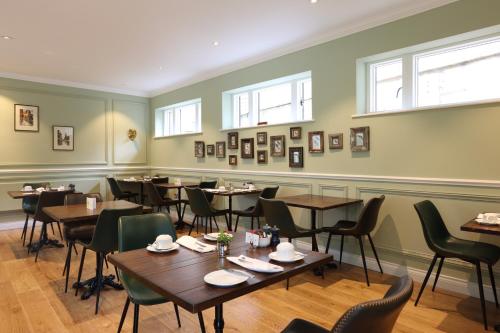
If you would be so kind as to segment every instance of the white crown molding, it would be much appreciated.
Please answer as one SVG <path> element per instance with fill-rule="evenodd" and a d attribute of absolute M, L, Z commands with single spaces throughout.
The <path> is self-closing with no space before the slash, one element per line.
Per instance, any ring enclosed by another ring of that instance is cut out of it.
<path fill-rule="evenodd" d="M 20 74 L 7 72 L 0 72 L 0 77 L 3 78 L 13 79 L 26 81 L 46 84 L 62 86 L 83 89 L 103 92 L 112 93 L 142 97 L 150 97 L 150 93 L 144 91 L 140 91 L 124 89 L 102 86 L 85 83 L 69 81 L 33 76 Z"/>
<path fill-rule="evenodd" d="M 366 30 L 392 22 L 458 1 L 459 0 L 437 0 L 430 3 L 422 3 L 416 0 L 410 8 L 390 10 L 380 15 L 374 16 L 362 23 L 355 22 L 325 33 L 314 38 L 280 47 L 264 54 L 241 61 L 240 62 L 221 67 L 215 70 L 200 74 L 178 83 L 167 86 L 160 89 L 150 91 L 149 97 L 154 97 L 213 78 L 276 58 L 344 37 Z"/>

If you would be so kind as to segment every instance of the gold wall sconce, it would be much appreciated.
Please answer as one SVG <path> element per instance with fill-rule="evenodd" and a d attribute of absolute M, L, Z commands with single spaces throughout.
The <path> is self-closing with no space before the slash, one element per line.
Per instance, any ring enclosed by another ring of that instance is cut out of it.
<path fill-rule="evenodd" d="M 129 139 L 129 140 L 134 141 L 137 136 L 137 130 L 135 129 L 129 129 L 127 134 Z"/>

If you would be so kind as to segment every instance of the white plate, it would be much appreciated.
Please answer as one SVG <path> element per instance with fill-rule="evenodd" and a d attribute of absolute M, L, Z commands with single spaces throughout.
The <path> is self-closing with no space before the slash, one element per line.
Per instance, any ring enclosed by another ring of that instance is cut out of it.
<path fill-rule="evenodd" d="M 148 251 L 156 253 L 164 253 L 169 252 L 175 250 L 177 250 L 180 246 L 179 244 L 175 243 L 173 243 L 172 247 L 167 249 L 160 249 L 162 250 L 157 249 L 152 246 L 151 245 L 146 248 Z"/>
<path fill-rule="evenodd" d="M 270 259 L 281 262 L 295 262 L 304 259 L 304 255 L 296 253 L 295 252 L 295 256 L 293 258 L 289 259 L 280 258 L 277 253 L 278 252 L 272 252 L 268 255 Z"/>
<path fill-rule="evenodd" d="M 248 280 L 249 277 L 242 274 L 231 273 L 227 271 L 223 270 L 218 270 L 207 274 L 204 277 L 204 281 L 208 284 L 220 287 L 228 287 L 240 284 Z"/>
<path fill-rule="evenodd" d="M 212 233 L 206 234 L 203 235 L 203 238 L 210 241 L 217 241 L 217 239 L 219 234 L 217 231 L 216 233 Z M 231 237 L 234 235 L 227 233 L 225 234 Z"/>

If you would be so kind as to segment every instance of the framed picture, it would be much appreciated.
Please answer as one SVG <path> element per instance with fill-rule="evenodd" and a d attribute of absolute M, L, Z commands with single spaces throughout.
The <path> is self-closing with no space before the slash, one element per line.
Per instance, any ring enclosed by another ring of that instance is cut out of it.
<path fill-rule="evenodd" d="M 244 138 L 246 139 L 241 139 L 241 158 L 254 158 L 254 138 Z"/>
<path fill-rule="evenodd" d="M 39 107 L 30 105 L 14 104 L 14 127 L 15 131 L 24 131 L 39 132 Z"/>
<path fill-rule="evenodd" d="M 205 156 L 205 146 L 204 141 L 195 141 L 195 145 L 194 148 L 195 152 L 194 152 L 195 157 L 200 158 L 206 157 Z"/>
<path fill-rule="evenodd" d="M 343 149 L 343 134 L 341 133 L 338 133 L 334 134 L 329 134 L 328 137 L 329 145 L 329 149 Z"/>
<path fill-rule="evenodd" d="M 228 149 L 238 149 L 238 132 L 229 132 L 228 135 Z"/>
<path fill-rule="evenodd" d="M 53 150 L 57 150 L 72 151 L 74 150 L 74 128 L 70 126 L 63 126 L 53 125 Z"/>
<path fill-rule="evenodd" d="M 289 167 L 292 168 L 303 168 L 304 162 L 303 157 L 304 159 L 303 147 L 290 147 L 289 150 Z"/>
<path fill-rule="evenodd" d="M 308 133 L 309 152 L 314 153 L 323 153 L 324 151 L 324 132 L 322 131 L 314 131 Z"/>
<path fill-rule="evenodd" d="M 268 154 L 267 150 L 258 150 L 257 153 L 257 160 L 258 164 L 267 164 L 268 158 Z"/>
<path fill-rule="evenodd" d="M 219 158 L 225 158 L 226 156 L 226 142 L 224 141 L 219 141 L 221 142 L 216 142 L 216 157 Z"/>
<path fill-rule="evenodd" d="M 301 139 L 302 129 L 301 127 L 291 127 L 290 130 L 290 139 Z"/>
<path fill-rule="evenodd" d="M 270 136 L 270 155 L 276 157 L 280 157 L 285 156 L 285 137 L 284 135 L 281 135 L 277 136 Z"/>
<path fill-rule="evenodd" d="M 215 145 L 211 144 L 209 145 L 207 145 L 207 155 L 214 155 L 215 153 Z"/>
<path fill-rule="evenodd" d="M 267 132 L 257 132 L 256 136 L 257 138 L 257 145 L 266 145 L 267 143 Z"/>
<path fill-rule="evenodd" d="M 369 127 L 359 127 L 357 128 L 351 128 L 350 131 L 350 140 L 351 150 L 352 152 L 356 152 L 369 151 L 370 147 L 369 131 Z"/>
<path fill-rule="evenodd" d="M 237 164 L 237 155 L 229 155 L 229 165 L 231 165 L 236 166 Z"/>

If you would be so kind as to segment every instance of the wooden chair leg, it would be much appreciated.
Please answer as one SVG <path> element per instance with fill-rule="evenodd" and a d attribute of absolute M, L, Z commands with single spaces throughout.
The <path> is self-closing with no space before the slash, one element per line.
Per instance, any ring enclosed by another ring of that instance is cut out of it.
<path fill-rule="evenodd" d="M 383 274 L 382 266 L 381 266 L 378 255 L 375 248 L 373 241 L 369 233 L 368 235 L 367 235 L 372 248 L 372 250 L 374 254 L 380 270 L 381 274 Z"/>
<path fill-rule="evenodd" d="M 198 311 L 198 316 L 200 327 L 202 333 L 206 333 L 206 331 L 204 321 L 203 315 L 201 311 L 199 313 Z"/>
<path fill-rule="evenodd" d="M 126 317 L 128 310 L 128 308 L 130 303 L 130 299 L 131 298 L 127 297 L 122 313 L 117 333 L 120 333 L 122 329 L 124 321 Z"/>
<path fill-rule="evenodd" d="M 445 258 L 441 256 L 437 271 L 436 275 L 432 289 L 432 292 L 434 292 L 437 284 L 438 278 L 439 278 L 443 263 Z"/>
<path fill-rule="evenodd" d="M 358 237 L 359 247 L 360 245 L 360 250 L 362 258 L 363 265 L 365 274 L 366 281 L 368 286 L 370 286 L 368 275 L 364 250 L 362 238 L 360 237 Z"/>
<path fill-rule="evenodd" d="M 181 323 L 180 319 L 179 310 L 177 304 L 173 303 L 176 316 L 178 324 L 179 329 L 181 327 Z"/>
<path fill-rule="evenodd" d="M 96 253 L 97 276 L 96 298 L 95 313 L 97 315 L 99 307 L 100 295 L 101 290 L 102 288 L 103 272 L 104 258 L 104 254 L 97 252 L 99 253 Z"/>
<path fill-rule="evenodd" d="M 133 329 L 133 333 L 138 333 L 139 317 L 139 304 L 134 304 L 134 314 Z"/>
<path fill-rule="evenodd" d="M 327 242 L 325 250 L 325 254 L 328 254 L 329 253 L 330 243 L 331 241 L 332 235 L 333 234 L 329 233 Z"/>
<path fill-rule="evenodd" d="M 234 231 L 236 232 L 237 230 L 238 225 L 239 221 L 240 215 L 237 215 L 237 219 L 236 219 Z"/>
<path fill-rule="evenodd" d="M 86 251 L 86 247 L 84 247 L 82 253 L 79 269 L 78 274 L 76 287 L 75 296 L 79 295 L 78 294 L 79 286 L 81 279 L 82 272 L 85 258 Z"/>
<path fill-rule="evenodd" d="M 497 295 L 496 287 L 495 282 L 495 278 L 493 273 L 492 266 L 490 265 L 488 265 L 488 269 L 491 283 L 491 286 L 493 290 L 495 301 L 496 306 L 498 309 L 499 305 Z"/>
<path fill-rule="evenodd" d="M 423 282 L 416 300 L 414 305 L 417 306 L 420 298 L 426 285 L 431 274 L 438 257 L 438 256 L 436 253 L 431 263 L 427 273 L 425 277 Z"/>
<path fill-rule="evenodd" d="M 341 246 L 340 251 L 339 262 L 339 266 L 341 266 L 342 260 L 343 251 L 344 241 L 344 237 L 346 236 L 342 235 L 341 236 Z"/>
<path fill-rule="evenodd" d="M 486 330 L 488 330 L 485 299 L 483 287 L 481 270 L 480 263 L 481 262 L 477 262 L 476 264 L 477 281 L 479 289 L 480 298 L 482 314 L 483 318 L 484 328 Z"/>

